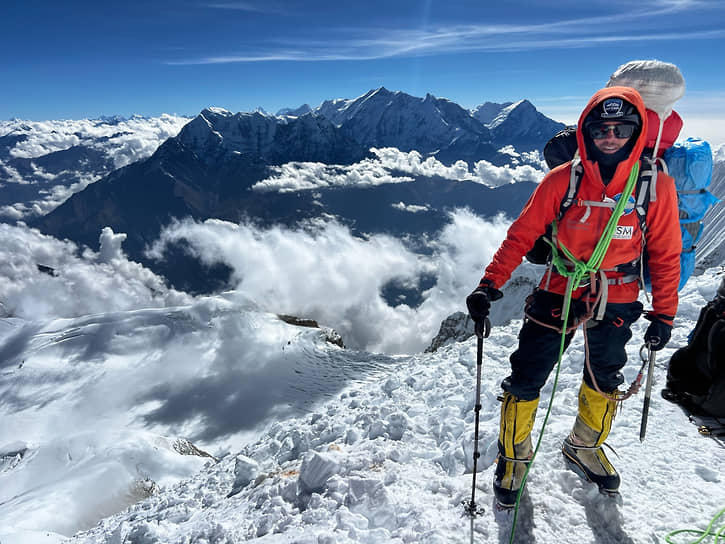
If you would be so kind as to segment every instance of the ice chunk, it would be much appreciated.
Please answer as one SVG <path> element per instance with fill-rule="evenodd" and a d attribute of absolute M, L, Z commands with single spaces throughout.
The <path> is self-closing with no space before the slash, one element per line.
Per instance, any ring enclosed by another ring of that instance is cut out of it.
<path fill-rule="evenodd" d="M 332 454 L 325 454 L 317 452 L 311 452 L 304 457 L 301 467 L 299 479 L 301 490 L 308 493 L 318 492 L 324 490 L 327 481 L 330 477 L 339 472 L 340 468 L 339 463 Z"/>
<path fill-rule="evenodd" d="M 259 466 L 257 462 L 250 458 L 239 454 L 235 459 L 235 467 L 234 471 L 235 475 L 235 479 L 232 490 L 229 496 L 233 495 L 237 493 L 255 479 L 259 471 Z"/>

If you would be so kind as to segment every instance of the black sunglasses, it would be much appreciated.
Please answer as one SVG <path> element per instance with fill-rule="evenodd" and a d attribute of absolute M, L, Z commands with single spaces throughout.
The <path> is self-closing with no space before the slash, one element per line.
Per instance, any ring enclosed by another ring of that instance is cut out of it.
<path fill-rule="evenodd" d="M 601 124 L 589 126 L 589 133 L 592 139 L 602 139 L 606 138 L 610 130 L 616 138 L 629 138 L 634 134 L 635 128 L 633 124 L 626 124 L 608 125 L 603 125 Z"/>

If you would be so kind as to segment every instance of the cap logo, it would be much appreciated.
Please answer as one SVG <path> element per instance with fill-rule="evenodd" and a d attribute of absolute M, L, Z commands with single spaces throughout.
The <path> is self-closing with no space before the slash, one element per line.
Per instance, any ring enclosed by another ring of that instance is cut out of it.
<path fill-rule="evenodd" d="M 601 118 L 617 118 L 625 116 L 623 110 L 624 105 L 624 101 L 620 98 L 609 98 L 604 101 L 602 107 L 602 111 Z"/>

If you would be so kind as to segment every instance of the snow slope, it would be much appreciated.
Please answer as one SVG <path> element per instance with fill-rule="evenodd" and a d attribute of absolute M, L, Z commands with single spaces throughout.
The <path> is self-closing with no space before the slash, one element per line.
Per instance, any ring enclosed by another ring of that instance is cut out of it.
<path fill-rule="evenodd" d="M 697 249 L 697 258 L 698 268 L 705 268 L 722 263 L 725 255 L 725 245 L 722 238 L 722 233 L 725 228 L 725 207 L 722 203 L 711 208 L 705 216 L 703 234 Z M 718 198 L 725 202 L 725 145 L 721 145 L 713 149 L 713 170 L 711 183 L 709 190 Z"/>
<path fill-rule="evenodd" d="M 320 329 L 301 328 L 285 324 L 274 315 L 259 313 L 243 297 L 231 293 L 185 306 L 114 312 L 52 321 L 41 326 L 9 318 L 2 322 L 5 358 L 0 378 L 3 414 L 0 424 L 0 539 L 7 528 L 40 529 L 70 535 L 152 493 L 155 489 L 196 473 L 212 457 L 203 450 L 217 452 L 225 440 L 239 444 L 261 422 L 301 413 L 317 398 L 332 394 L 351 376 L 363 374 L 389 358 L 357 356 L 346 365 L 346 371 L 321 382 L 317 373 L 331 374 L 330 354 L 316 347 L 332 335 Z M 178 436 L 193 437 L 199 448 Z"/>
<path fill-rule="evenodd" d="M 308 414 L 285 412 L 238 452 L 222 455 L 218 462 L 209 462 L 193 477 L 165 487 L 143 501 L 68 540 L 55 536 L 55 542 L 94 543 L 260 542 L 269 543 L 508 542 L 512 517 L 493 512 L 490 480 L 494 469 L 499 407 L 499 382 L 507 373 L 507 358 L 516 343 L 520 320 L 496 327 L 484 347 L 478 500 L 486 512 L 472 522 L 462 516 L 461 501 L 470 498 L 475 374 L 475 340 L 450 344 L 431 354 L 386 358 L 344 350 L 315 338 L 318 332 L 296 334 L 273 323 L 274 319 L 242 310 L 235 315 L 233 305 L 225 308 L 227 319 L 254 325 L 255 338 L 274 338 L 258 354 L 263 362 L 296 366 Z M 620 456 L 611 455 L 623 478 L 621 502 L 603 496 L 566 467 L 558 450 L 576 414 L 576 393 L 581 374 L 583 351 L 582 336 L 578 333 L 562 363 L 557 392 L 518 517 L 516 542 L 663 543 L 667 533 L 680 528 L 704 528 L 725 503 L 723 443 L 700 435 L 679 408 L 660 398 L 668 359 L 676 347 L 684 344 L 701 306 L 714 295 L 723 270 L 711 269 L 690 281 L 682 294 L 681 311 L 671 344 L 658 356 L 647 436 L 643 444 L 639 440 L 642 394 L 624 403 L 609 440 Z M 635 324 L 625 375 L 631 381 L 637 369 L 638 352 L 646 321 Z M 19 534 L 2 522 L 1 543 L 48 542 L 43 532 Z M 224 325 L 212 309 L 229 303 L 206 301 L 210 335 Z M 535 432 L 538 437 L 553 385 L 553 375 L 543 392 Z M 331 378 L 345 382 L 317 397 L 309 393 Z M 140 320 L 138 330 L 153 329 L 148 315 Z M 4 500 L 5 520 L 17 506 Z M 73 499 L 78 502 L 94 500 L 80 493 Z M 199 354 L 211 349 L 214 342 L 204 342 Z M 27 500 L 40 506 L 40 499 L 31 495 Z M 29 524 L 18 523 L 17 529 L 30 530 Z"/>

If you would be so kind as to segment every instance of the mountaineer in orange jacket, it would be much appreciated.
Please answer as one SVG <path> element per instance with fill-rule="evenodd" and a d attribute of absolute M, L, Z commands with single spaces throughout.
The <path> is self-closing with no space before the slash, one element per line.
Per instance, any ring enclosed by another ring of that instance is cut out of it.
<path fill-rule="evenodd" d="M 604 492 L 616 493 L 621 479 L 601 448 L 611 428 L 623 378 L 620 371 L 627 361 L 625 346 L 632 336 L 630 328 L 644 310 L 638 299 L 640 286 L 639 275 L 632 272 L 632 265 L 639 263 L 644 242 L 651 276 L 653 310 L 646 315 L 651 322 L 644 336 L 651 349 L 660 350 L 669 340 L 678 300 L 680 233 L 674 180 L 660 171 L 651 192 L 643 233 L 638 216 L 631 208 L 622 215 L 598 273 L 572 293 L 571 321 L 596 311 L 596 317 L 585 323 L 591 371 L 585 370 L 579 393 L 579 408 L 572 432 L 563 442 L 563 455 Z M 478 287 L 466 298 L 470 316 L 478 324 L 487 317 L 491 302 L 502 297 L 500 289 L 528 251 L 552 222 L 557 221 L 557 248 L 566 247 L 577 260 L 588 261 L 635 164 L 639 161 L 647 140 L 647 112 L 638 91 L 628 87 L 610 87 L 597 91 L 581 114 L 577 130 L 578 151 L 583 171 L 574 203 L 558 218 L 562 204 L 568 193 L 575 160 L 553 169 L 539 184 L 489 264 Z M 510 356 L 511 374 L 501 383 L 504 390 L 498 446 L 499 453 L 493 486 L 497 501 L 501 507 L 514 506 L 532 450 L 531 433 L 541 390 L 558 359 L 563 325 L 562 308 L 568 280 L 550 265 L 537 290 L 528 298 L 517 350 Z M 566 334 L 566 348 L 575 332 L 571 331 Z"/>

